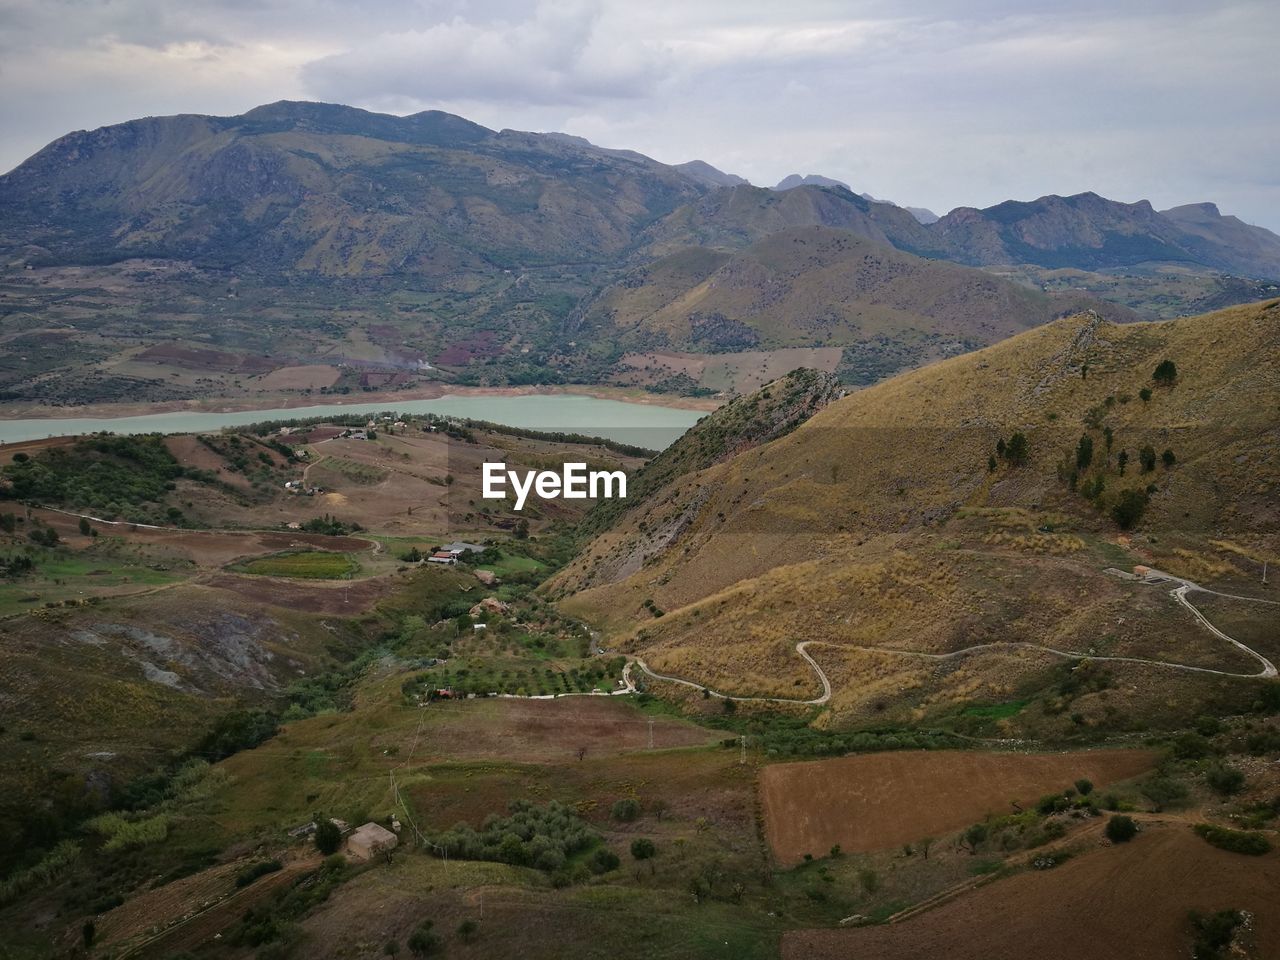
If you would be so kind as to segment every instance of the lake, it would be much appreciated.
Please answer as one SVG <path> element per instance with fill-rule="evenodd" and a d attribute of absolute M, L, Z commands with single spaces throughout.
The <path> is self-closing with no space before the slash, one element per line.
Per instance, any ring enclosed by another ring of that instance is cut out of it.
<path fill-rule="evenodd" d="M 373 414 L 393 410 L 404 415 L 429 413 L 488 421 L 520 428 L 581 433 L 653 449 L 665 448 L 701 418 L 705 412 L 568 394 L 514 396 L 447 396 L 424 400 L 385 401 L 374 403 L 334 403 L 301 407 L 220 412 L 175 412 L 111 418 L 41 418 L 0 420 L 0 443 L 109 431 L 121 434 L 214 432 L 221 429 L 272 420 L 303 419 L 350 414 Z"/>

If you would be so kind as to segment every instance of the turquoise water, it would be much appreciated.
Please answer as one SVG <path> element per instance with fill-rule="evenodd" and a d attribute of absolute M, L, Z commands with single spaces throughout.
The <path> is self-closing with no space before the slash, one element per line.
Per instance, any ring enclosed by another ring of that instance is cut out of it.
<path fill-rule="evenodd" d="M 576 432 L 654 449 L 665 448 L 703 416 L 703 412 L 575 395 L 537 395 L 529 396 L 448 396 L 427 400 L 386 401 L 375 403 L 335 403 L 302 407 L 224 412 L 176 412 L 112 418 L 41 418 L 0 420 L 0 443 L 108 431 L 122 434 L 214 432 L 220 429 L 271 420 L 300 419 L 347 414 L 371 414 L 394 410 L 402 414 L 430 413 L 484 420 L 520 428 Z"/>

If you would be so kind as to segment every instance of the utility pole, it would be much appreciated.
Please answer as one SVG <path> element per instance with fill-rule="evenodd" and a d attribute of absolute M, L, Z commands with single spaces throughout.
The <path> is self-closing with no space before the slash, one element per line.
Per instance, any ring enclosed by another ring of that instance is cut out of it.
<path fill-rule="evenodd" d="M 740 737 L 740 765 L 746 765 L 746 752 L 747 738 L 745 734 Z"/>
<path fill-rule="evenodd" d="M 654 749 L 654 721 L 651 717 L 648 721 L 648 745 L 650 750 Z"/>
<path fill-rule="evenodd" d="M 1262 578 L 1262 585 L 1265 586 L 1267 585 L 1267 561 L 1264 560 Z"/>

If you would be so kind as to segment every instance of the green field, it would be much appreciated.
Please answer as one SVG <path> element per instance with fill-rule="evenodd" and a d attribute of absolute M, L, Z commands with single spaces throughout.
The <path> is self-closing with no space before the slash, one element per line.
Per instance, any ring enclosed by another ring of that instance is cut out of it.
<path fill-rule="evenodd" d="M 104 594 L 130 592 L 122 589 L 135 586 L 141 588 L 162 586 L 183 579 L 183 574 L 146 565 L 138 560 L 127 560 L 107 554 L 73 554 L 65 550 L 35 551 L 36 569 L 33 574 L 10 581 L 0 581 L 0 618 L 47 605 L 71 604 Z"/>
<path fill-rule="evenodd" d="M 292 551 L 275 554 L 238 563 L 231 568 L 235 571 L 248 574 L 304 579 L 350 579 L 360 570 L 359 564 L 350 554 L 321 551 Z"/>
<path fill-rule="evenodd" d="M 521 555 L 503 553 L 502 557 L 497 563 L 478 565 L 478 569 L 490 571 L 499 576 L 528 572 L 538 572 L 546 569 L 546 564 L 533 558 Z"/>

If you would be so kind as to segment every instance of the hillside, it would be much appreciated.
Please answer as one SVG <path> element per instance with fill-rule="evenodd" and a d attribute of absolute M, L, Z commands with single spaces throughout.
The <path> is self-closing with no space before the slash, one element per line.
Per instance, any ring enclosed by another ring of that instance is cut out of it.
<path fill-rule="evenodd" d="M 596 149 L 585 141 L 511 131 L 495 132 L 450 114 L 427 112 L 401 118 L 328 104 L 279 102 L 233 117 L 184 116 L 147 119 L 65 136 L 0 179 L 1 250 L 26 254 L 35 264 L 116 261 L 132 257 L 161 257 L 257 273 L 292 272 L 329 276 L 425 275 L 439 277 L 497 266 L 599 261 L 628 247 L 636 230 L 698 195 L 694 183 L 670 168 L 637 155 Z"/>
<path fill-rule="evenodd" d="M 732 252 L 757 242 L 782 229 L 807 226 L 821 226 L 845 230 L 863 238 L 907 250 L 924 249 L 933 245 L 924 228 L 909 212 L 891 204 L 871 202 L 840 186 L 802 185 L 781 191 L 741 184 L 713 192 L 678 209 L 645 232 L 642 251 L 647 258 L 666 255 L 691 246 Z"/>
<path fill-rule="evenodd" d="M 782 227 L 734 254 L 706 248 L 686 248 L 633 271 L 591 303 L 578 331 L 635 353 L 659 351 L 707 355 L 700 372 L 716 361 L 728 363 L 744 352 L 748 364 L 761 353 L 802 347 L 826 352 L 843 379 L 854 384 L 869 384 L 897 371 L 984 346 L 1087 305 L 1105 309 L 1113 320 L 1137 319 L 1134 312 L 1071 292 L 1051 296 L 971 268 L 919 258 L 834 227 Z"/>
<path fill-rule="evenodd" d="M 229 117 L 190 115 L 148 118 L 63 136 L 0 178 L 0 402 L 27 412 L 104 403 L 233 398 L 272 407 L 301 394 L 395 393 L 450 384 L 477 386 L 608 384 L 670 394 L 748 392 L 798 366 L 817 367 L 859 383 L 988 342 L 1042 319 L 1107 300 L 1150 320 L 1273 295 L 1280 268 L 1280 238 L 1201 203 L 1162 212 L 1086 194 L 955 210 L 938 221 L 821 177 L 790 177 L 775 189 L 758 188 L 698 160 L 674 166 L 563 134 L 495 131 L 438 110 L 400 117 L 329 104 L 285 101 Z M 876 262 L 776 263 L 786 232 L 815 228 L 918 256 L 989 269 L 1027 289 L 992 294 L 989 282 L 938 280 L 964 276 L 875 253 Z M 775 279 L 778 270 L 794 275 L 778 298 L 752 278 Z M 711 294 L 697 288 L 723 268 L 734 277 Z M 1065 302 L 1044 310 L 1044 294 L 1065 294 Z M 714 320 L 694 336 L 692 316 Z M 681 313 L 684 298 L 707 302 Z"/>
<path fill-rule="evenodd" d="M 1090 192 L 1067 197 L 1049 195 L 1030 202 L 1009 201 L 981 210 L 969 207 L 956 208 L 928 227 L 941 256 L 975 265 L 1030 263 L 1041 267 L 1093 270 L 1159 262 L 1190 264 L 1237 276 L 1268 280 L 1280 279 L 1280 237 L 1262 228 L 1249 226 L 1233 217 L 1221 217 L 1214 205 L 1197 204 L 1157 213 L 1149 202 L 1120 203 Z"/>
<path fill-rule="evenodd" d="M 1094 316 L 1078 316 L 1033 330 L 987 349 L 909 373 L 833 403 L 789 435 L 670 485 L 595 539 L 551 586 L 566 608 L 592 619 L 657 669 L 742 694 L 815 697 L 812 673 L 792 648 L 811 639 L 835 686 L 835 717 L 924 718 L 948 710 L 958 696 L 1001 699 L 1053 683 L 1058 659 L 1029 649 L 960 659 L 940 673 L 927 660 L 873 656 L 864 647 L 942 653 L 1034 637 L 1039 646 L 1190 663 L 1246 674 L 1252 661 L 1218 643 L 1161 591 L 1103 574 L 1103 568 L 1147 563 L 1199 582 L 1246 584 L 1254 596 L 1262 560 L 1280 555 L 1274 485 L 1280 428 L 1273 408 L 1257 401 L 1280 387 L 1280 304 L 1274 302 L 1161 324 L 1114 325 Z M 999 453 L 1017 432 L 1028 439 L 1025 463 Z M 1172 386 L 1153 381 L 1153 371 L 1167 358 L 1177 363 Z M 654 550 L 654 536 L 679 516 L 683 532 Z M 1160 675 L 1176 689 L 1201 681 L 1179 669 Z M 1107 710 L 1150 714 L 1152 707 L 1110 699 Z M 1078 462 L 1082 435 L 1092 449 Z M 1139 516 L 1116 511 L 1123 502 Z"/>

